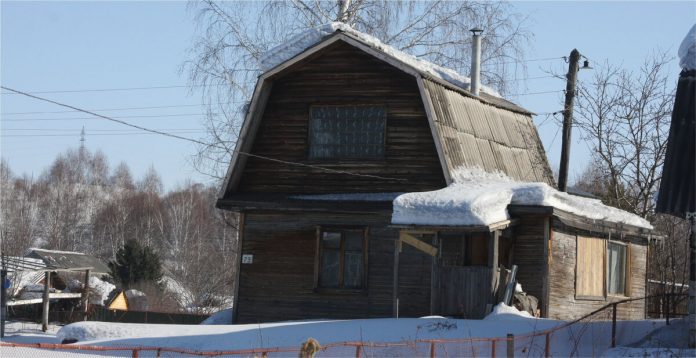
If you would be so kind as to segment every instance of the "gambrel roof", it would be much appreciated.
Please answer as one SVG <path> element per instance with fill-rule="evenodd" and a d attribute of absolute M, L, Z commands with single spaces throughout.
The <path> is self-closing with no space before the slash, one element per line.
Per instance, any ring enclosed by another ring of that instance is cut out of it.
<path fill-rule="evenodd" d="M 315 29 L 311 36 L 303 35 L 296 40 L 300 45 L 284 44 L 277 49 L 278 55 L 266 56 L 264 64 L 268 70 L 259 77 L 220 195 L 221 199 L 227 193 L 236 191 L 244 167 L 271 91 L 273 80 L 287 69 L 339 41 L 344 42 L 391 65 L 408 74 L 414 76 L 417 82 L 446 182 L 451 184 L 453 172 L 461 168 L 479 168 L 487 172 L 501 172 L 516 180 L 530 182 L 542 182 L 554 186 L 554 180 L 540 139 L 531 118 L 531 112 L 500 97 L 493 91 L 484 87 L 479 97 L 468 92 L 468 79 L 452 71 L 413 57 L 389 46 L 372 37 L 345 26 L 332 24 L 329 31 Z"/>

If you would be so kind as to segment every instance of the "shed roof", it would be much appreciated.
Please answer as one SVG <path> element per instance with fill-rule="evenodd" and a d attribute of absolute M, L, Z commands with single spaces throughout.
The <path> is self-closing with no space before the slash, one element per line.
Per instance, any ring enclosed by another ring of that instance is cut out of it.
<path fill-rule="evenodd" d="M 491 89 L 483 88 L 480 96 L 475 96 L 468 91 L 469 79 L 456 72 L 416 58 L 383 43 L 370 35 L 364 34 L 344 25 L 338 25 L 334 23 L 301 34 L 289 42 L 269 51 L 262 61 L 265 72 L 259 77 L 220 195 L 222 199 L 226 193 L 235 191 L 248 156 L 268 98 L 273 78 L 288 68 L 338 41 L 343 41 L 415 77 L 418 83 L 447 184 L 452 182 L 451 174 L 458 168 L 480 168 L 489 172 L 501 172 L 517 180 L 540 182 L 555 185 L 545 153 L 529 111 L 502 98 Z"/>
<path fill-rule="evenodd" d="M 77 252 L 50 250 L 35 248 L 31 248 L 26 256 L 30 258 L 41 259 L 49 269 L 63 269 L 90 268 L 93 274 L 108 274 L 110 271 L 107 265 L 96 257 L 82 253 Z"/>

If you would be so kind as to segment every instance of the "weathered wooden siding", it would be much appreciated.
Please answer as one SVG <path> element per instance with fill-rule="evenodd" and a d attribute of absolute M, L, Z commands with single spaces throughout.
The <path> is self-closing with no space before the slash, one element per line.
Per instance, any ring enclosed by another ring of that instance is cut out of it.
<path fill-rule="evenodd" d="M 578 318 L 612 302 L 626 298 L 609 296 L 600 300 L 582 299 L 576 298 L 575 294 L 576 276 L 576 235 L 591 236 L 606 239 L 606 236 L 596 233 L 578 232 L 555 222 L 551 238 L 551 249 L 552 253 L 549 266 L 549 318 L 567 320 Z M 630 261 L 627 279 L 630 286 L 630 297 L 643 297 L 645 293 L 645 283 L 647 246 L 639 240 L 629 240 L 630 244 L 629 253 Z M 643 319 L 645 314 L 645 300 L 638 300 L 633 302 L 619 305 L 617 316 L 620 319 Z M 609 318 L 610 310 L 602 317 Z"/>
<path fill-rule="evenodd" d="M 538 298 L 540 302 L 540 307 L 544 307 L 545 296 L 544 293 L 544 278 L 546 270 L 546 261 L 544 253 L 545 237 L 545 227 L 547 225 L 547 218 L 540 216 L 519 218 L 518 226 L 514 226 L 513 263 L 518 266 L 517 280 L 522 286 L 525 292 Z M 542 314 L 544 317 L 547 313 L 542 310 Z"/>
<path fill-rule="evenodd" d="M 473 319 L 480 319 L 484 317 L 486 307 L 489 297 L 486 293 L 490 291 L 491 281 L 491 269 L 485 266 L 472 266 L 458 267 L 447 266 L 439 268 L 440 279 L 439 296 L 439 306 L 435 313 L 439 315 L 450 316 L 456 316 Z"/>
<path fill-rule="evenodd" d="M 392 301 L 394 244 L 398 236 L 398 230 L 387 228 L 390 220 L 390 215 L 377 215 L 313 213 L 251 212 L 245 214 L 244 232 L 242 244 L 242 254 L 253 254 L 253 264 L 241 264 L 240 269 L 236 323 L 249 323 L 312 318 L 349 318 L 388 317 L 392 315 Z M 322 225 L 369 226 L 368 250 L 368 289 L 363 293 L 346 294 L 324 293 L 314 290 L 314 268 L 316 244 L 316 227 Z M 405 245 L 400 258 L 400 315 L 406 317 L 428 315 L 430 305 L 430 257 Z"/>
<path fill-rule="evenodd" d="M 461 168 L 480 168 L 488 172 L 501 172 L 520 181 L 544 182 L 550 185 L 555 185 L 553 177 L 542 145 L 530 115 L 524 115 L 495 107 L 430 80 L 424 80 L 424 90 L 432 106 L 436 131 L 443 148 L 448 168 L 451 173 Z"/>
<path fill-rule="evenodd" d="M 417 84 L 415 78 L 360 50 L 339 41 L 313 57 L 284 71 L 281 77 L 272 79 L 272 89 L 251 152 L 255 154 L 300 163 L 321 165 L 334 169 L 401 179 L 403 181 L 391 181 L 329 173 L 320 170 L 274 162 L 252 157 L 248 158 L 237 192 L 317 193 L 378 192 L 419 191 L 438 189 L 445 186 L 445 181 Z M 367 104 L 387 107 L 386 149 L 384 160 L 320 161 L 308 160 L 308 122 L 310 105 L 363 105 Z"/>

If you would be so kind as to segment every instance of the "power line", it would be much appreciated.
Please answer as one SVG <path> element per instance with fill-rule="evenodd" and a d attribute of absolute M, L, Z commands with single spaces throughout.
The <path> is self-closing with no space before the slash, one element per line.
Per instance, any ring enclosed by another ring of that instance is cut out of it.
<path fill-rule="evenodd" d="M 169 85 L 165 86 L 159 86 L 139 87 L 117 88 L 93 89 L 69 90 L 57 90 L 43 91 L 23 92 L 29 94 L 46 94 L 69 93 L 96 92 L 121 91 L 145 90 L 160 89 L 182 88 L 191 87 L 203 87 L 207 85 Z M 20 93 L 6 92 L 2 92 L 1 94 L 14 95 Z M 210 86 L 224 86 L 227 84 L 214 84 Z"/>
<path fill-rule="evenodd" d="M 80 120 L 93 119 L 93 117 L 68 117 L 64 118 L 33 118 L 11 119 L 2 119 L 2 121 L 7 122 L 30 121 L 50 121 L 73 120 Z M 148 118 L 171 117 L 175 117 L 198 116 L 204 116 L 200 113 L 187 113 L 185 114 L 175 114 L 153 115 L 139 115 L 125 116 L 111 117 L 114 118 Z M 218 113 L 213 113 L 211 114 L 215 115 Z"/>
<path fill-rule="evenodd" d="M 553 75 L 547 75 L 545 76 L 540 76 L 523 78 L 519 78 L 511 79 L 511 81 L 518 81 L 533 80 L 538 79 L 555 78 L 562 79 L 561 77 Z"/>
<path fill-rule="evenodd" d="M 3 128 L 2 131 L 75 131 L 79 129 L 54 128 Z M 174 131 L 204 131 L 200 128 L 155 128 L 159 130 Z M 125 130 L 115 129 L 91 129 L 86 132 L 120 132 Z"/>
<path fill-rule="evenodd" d="M 503 62 L 499 62 L 493 63 L 498 65 L 505 64 L 514 64 L 518 63 L 537 62 L 548 61 L 555 60 L 559 60 L 564 58 L 562 57 L 549 57 L 547 58 L 541 58 L 524 60 L 510 61 Z"/>
<path fill-rule="evenodd" d="M 80 136 L 80 133 L 76 133 L 74 134 L 10 134 L 8 135 L 4 134 L 0 135 L 0 137 L 73 137 Z M 144 132 L 135 132 L 113 133 L 90 133 L 89 136 L 105 136 L 144 135 L 154 135 L 159 133 Z M 205 133 L 205 131 L 184 131 L 180 132 L 175 132 L 181 134 L 186 134 Z"/>
<path fill-rule="evenodd" d="M 226 151 L 231 154 L 233 153 L 284 164 L 298 166 L 320 170 L 325 172 L 377 179 L 381 180 L 396 181 L 407 181 L 406 179 L 385 177 L 375 175 L 350 172 L 346 171 L 327 168 L 320 166 L 282 160 L 245 152 L 235 149 L 232 151 L 226 148 L 210 143 L 206 143 L 202 141 L 158 130 L 148 128 L 137 125 L 118 119 L 103 115 L 73 106 L 55 101 L 3 86 L 0 86 L 0 88 L 35 99 L 89 114 L 101 118 L 118 123 L 144 131 L 162 135 L 168 137 L 182 140 L 209 147 L 217 148 Z"/>
<path fill-rule="evenodd" d="M 510 94 L 510 96 L 524 96 L 531 95 L 546 94 L 553 93 L 564 92 L 564 90 L 554 90 L 552 91 L 533 92 L 527 93 Z"/>
<path fill-rule="evenodd" d="M 138 107 L 122 107 L 116 108 L 94 109 L 89 109 L 92 111 L 115 111 L 130 110 L 153 109 L 173 108 L 188 107 L 201 107 L 209 104 L 200 103 L 202 104 L 173 105 L 156 106 Z M 69 110 L 67 111 L 46 111 L 24 112 L 10 112 L 0 113 L 3 115 L 13 115 L 36 114 L 46 114 L 69 113 L 73 113 L 81 111 Z M 217 105 L 234 104 L 243 104 L 247 101 L 230 101 L 232 102 L 220 103 L 212 103 Z"/>

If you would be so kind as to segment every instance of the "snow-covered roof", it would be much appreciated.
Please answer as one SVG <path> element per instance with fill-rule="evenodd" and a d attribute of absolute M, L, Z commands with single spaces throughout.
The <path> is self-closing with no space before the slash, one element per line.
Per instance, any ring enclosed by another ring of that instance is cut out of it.
<path fill-rule="evenodd" d="M 359 31 L 342 22 L 332 22 L 305 31 L 293 37 L 289 40 L 265 52 L 260 59 L 261 71 L 266 72 L 283 63 L 323 40 L 338 31 L 342 32 L 416 70 L 425 75 L 445 81 L 463 89 L 469 89 L 472 80 L 454 70 L 440 66 L 418 58 L 384 43 L 375 37 Z M 486 86 L 482 86 L 481 91 L 496 97 L 501 97 L 496 90 Z"/>
<path fill-rule="evenodd" d="M 493 174 L 478 170 L 458 170 L 454 178 L 454 182 L 446 188 L 434 191 L 407 193 L 396 198 L 393 203 L 392 223 L 406 225 L 453 226 L 489 226 L 509 219 L 508 205 L 531 205 L 551 207 L 589 219 L 627 225 L 650 230 L 652 226 L 648 221 L 634 214 L 602 204 L 600 200 L 581 197 L 559 191 L 544 183 L 534 183 L 514 181 L 503 174 Z"/>
<path fill-rule="evenodd" d="M 678 55 L 680 59 L 680 67 L 687 70 L 696 70 L 696 24 L 694 24 L 683 40 L 678 50 Z"/>

